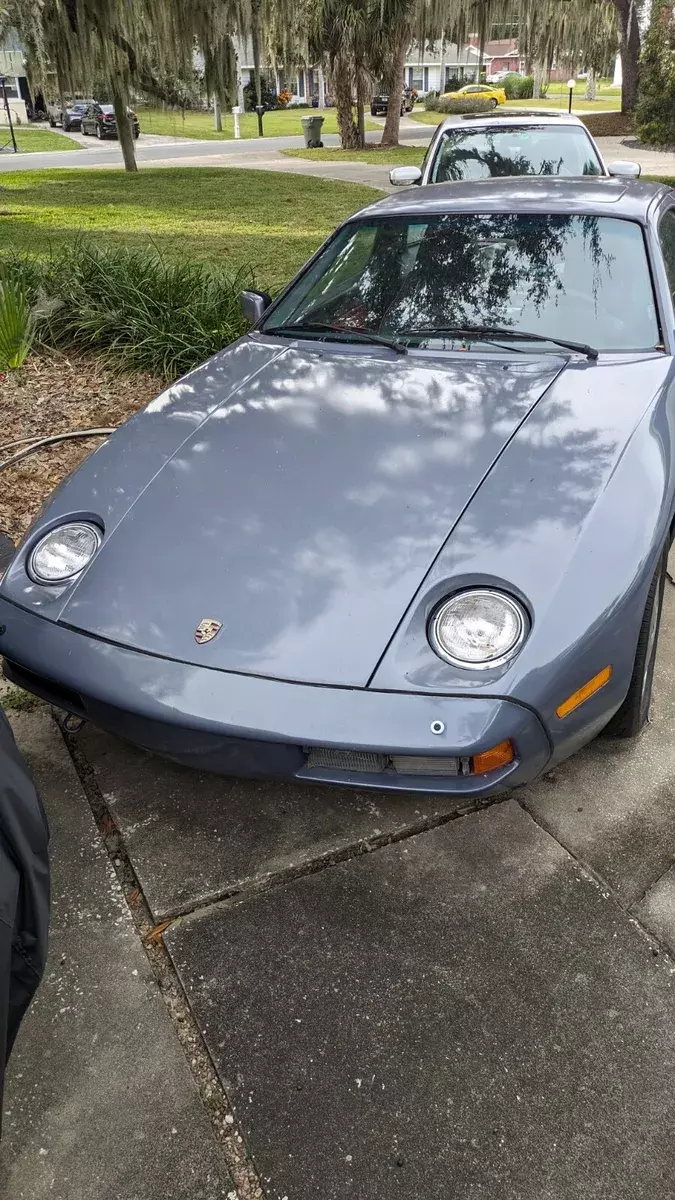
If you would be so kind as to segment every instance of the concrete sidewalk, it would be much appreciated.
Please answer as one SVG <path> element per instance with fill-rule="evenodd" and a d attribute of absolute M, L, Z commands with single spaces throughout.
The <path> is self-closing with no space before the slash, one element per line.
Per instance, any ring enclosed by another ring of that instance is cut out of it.
<path fill-rule="evenodd" d="M 458 1198 L 462 1200 L 650 1200 L 670 1194 L 675 1168 L 671 1083 L 675 1065 L 675 673 L 675 590 L 668 583 L 657 665 L 654 722 L 635 746 L 600 740 L 535 785 L 463 816 L 452 797 L 374 794 L 199 775 L 162 761 L 89 727 L 70 740 L 72 761 L 45 707 L 15 719 L 19 741 L 34 768 L 52 821 L 55 901 L 50 967 L 11 1064 L 5 1136 L 0 1158 L 2 1200 L 213 1200 L 218 1197 L 306 1200 Z"/>
<path fill-rule="evenodd" d="M 50 821 L 53 895 L 49 961 L 41 989 L 20 1033 L 10 1064 L 0 1158 L 0 1196 L 5 1200 L 211 1200 L 236 1195 L 207 1114 L 171 1022 L 59 730 L 46 709 L 14 718 L 15 732 L 44 799 Z"/>

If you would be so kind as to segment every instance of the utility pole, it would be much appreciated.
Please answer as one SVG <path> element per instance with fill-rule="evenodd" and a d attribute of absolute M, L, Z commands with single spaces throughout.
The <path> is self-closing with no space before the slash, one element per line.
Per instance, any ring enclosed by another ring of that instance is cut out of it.
<path fill-rule="evenodd" d="M 16 142 L 13 125 L 11 111 L 6 90 L 6 77 L 3 75 L 0 76 L 0 88 L 2 89 L 3 105 L 6 111 L 12 144 L 14 153 L 18 153 L 18 148 Z"/>

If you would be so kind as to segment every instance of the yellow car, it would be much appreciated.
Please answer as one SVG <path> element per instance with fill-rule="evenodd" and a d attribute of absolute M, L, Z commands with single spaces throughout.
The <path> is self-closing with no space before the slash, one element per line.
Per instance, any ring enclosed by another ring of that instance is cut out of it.
<path fill-rule="evenodd" d="M 469 84 L 458 90 L 443 94 L 446 96 L 452 96 L 453 98 L 466 97 L 478 100 L 489 100 L 494 101 L 494 106 L 505 103 L 507 98 L 504 88 L 495 87 L 485 84 Z"/>

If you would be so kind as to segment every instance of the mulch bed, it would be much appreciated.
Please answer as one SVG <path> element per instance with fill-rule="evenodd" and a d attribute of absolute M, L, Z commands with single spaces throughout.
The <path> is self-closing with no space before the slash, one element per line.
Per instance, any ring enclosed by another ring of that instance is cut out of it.
<path fill-rule="evenodd" d="M 21 368 L 0 376 L 0 462 L 9 457 L 21 446 L 2 451 L 7 443 L 26 436 L 40 436 L 86 428 L 115 427 L 159 393 L 164 385 L 158 378 L 148 373 L 120 376 L 94 358 L 51 354 L 32 354 Z M 104 439 L 97 438 L 59 444 L 42 450 L 0 473 L 0 528 L 8 532 L 15 541 L 23 535 L 34 519 L 42 503 L 60 481 L 82 462 Z"/>
<path fill-rule="evenodd" d="M 634 133 L 634 118 L 632 114 L 616 112 L 599 112 L 582 115 L 580 118 L 594 137 L 621 137 L 628 136 Z"/>

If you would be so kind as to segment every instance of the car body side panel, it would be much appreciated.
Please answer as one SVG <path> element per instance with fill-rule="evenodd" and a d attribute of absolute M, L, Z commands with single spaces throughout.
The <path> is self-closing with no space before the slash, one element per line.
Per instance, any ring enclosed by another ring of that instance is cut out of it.
<path fill-rule="evenodd" d="M 555 741 L 577 748 L 569 739 L 586 740 L 606 722 L 627 693 L 648 588 L 671 524 L 674 504 L 675 372 L 672 358 L 662 356 L 568 368 L 522 426 L 464 515 L 417 594 L 371 682 L 374 687 L 516 696 L 539 713 Z M 530 635 L 517 659 L 496 671 L 470 672 L 453 669 L 430 650 L 427 638 L 428 616 L 445 595 L 480 582 L 516 592 L 533 617 Z M 608 664 L 614 669 L 611 682 L 595 697 L 562 722 L 555 715 L 556 706 Z"/>

